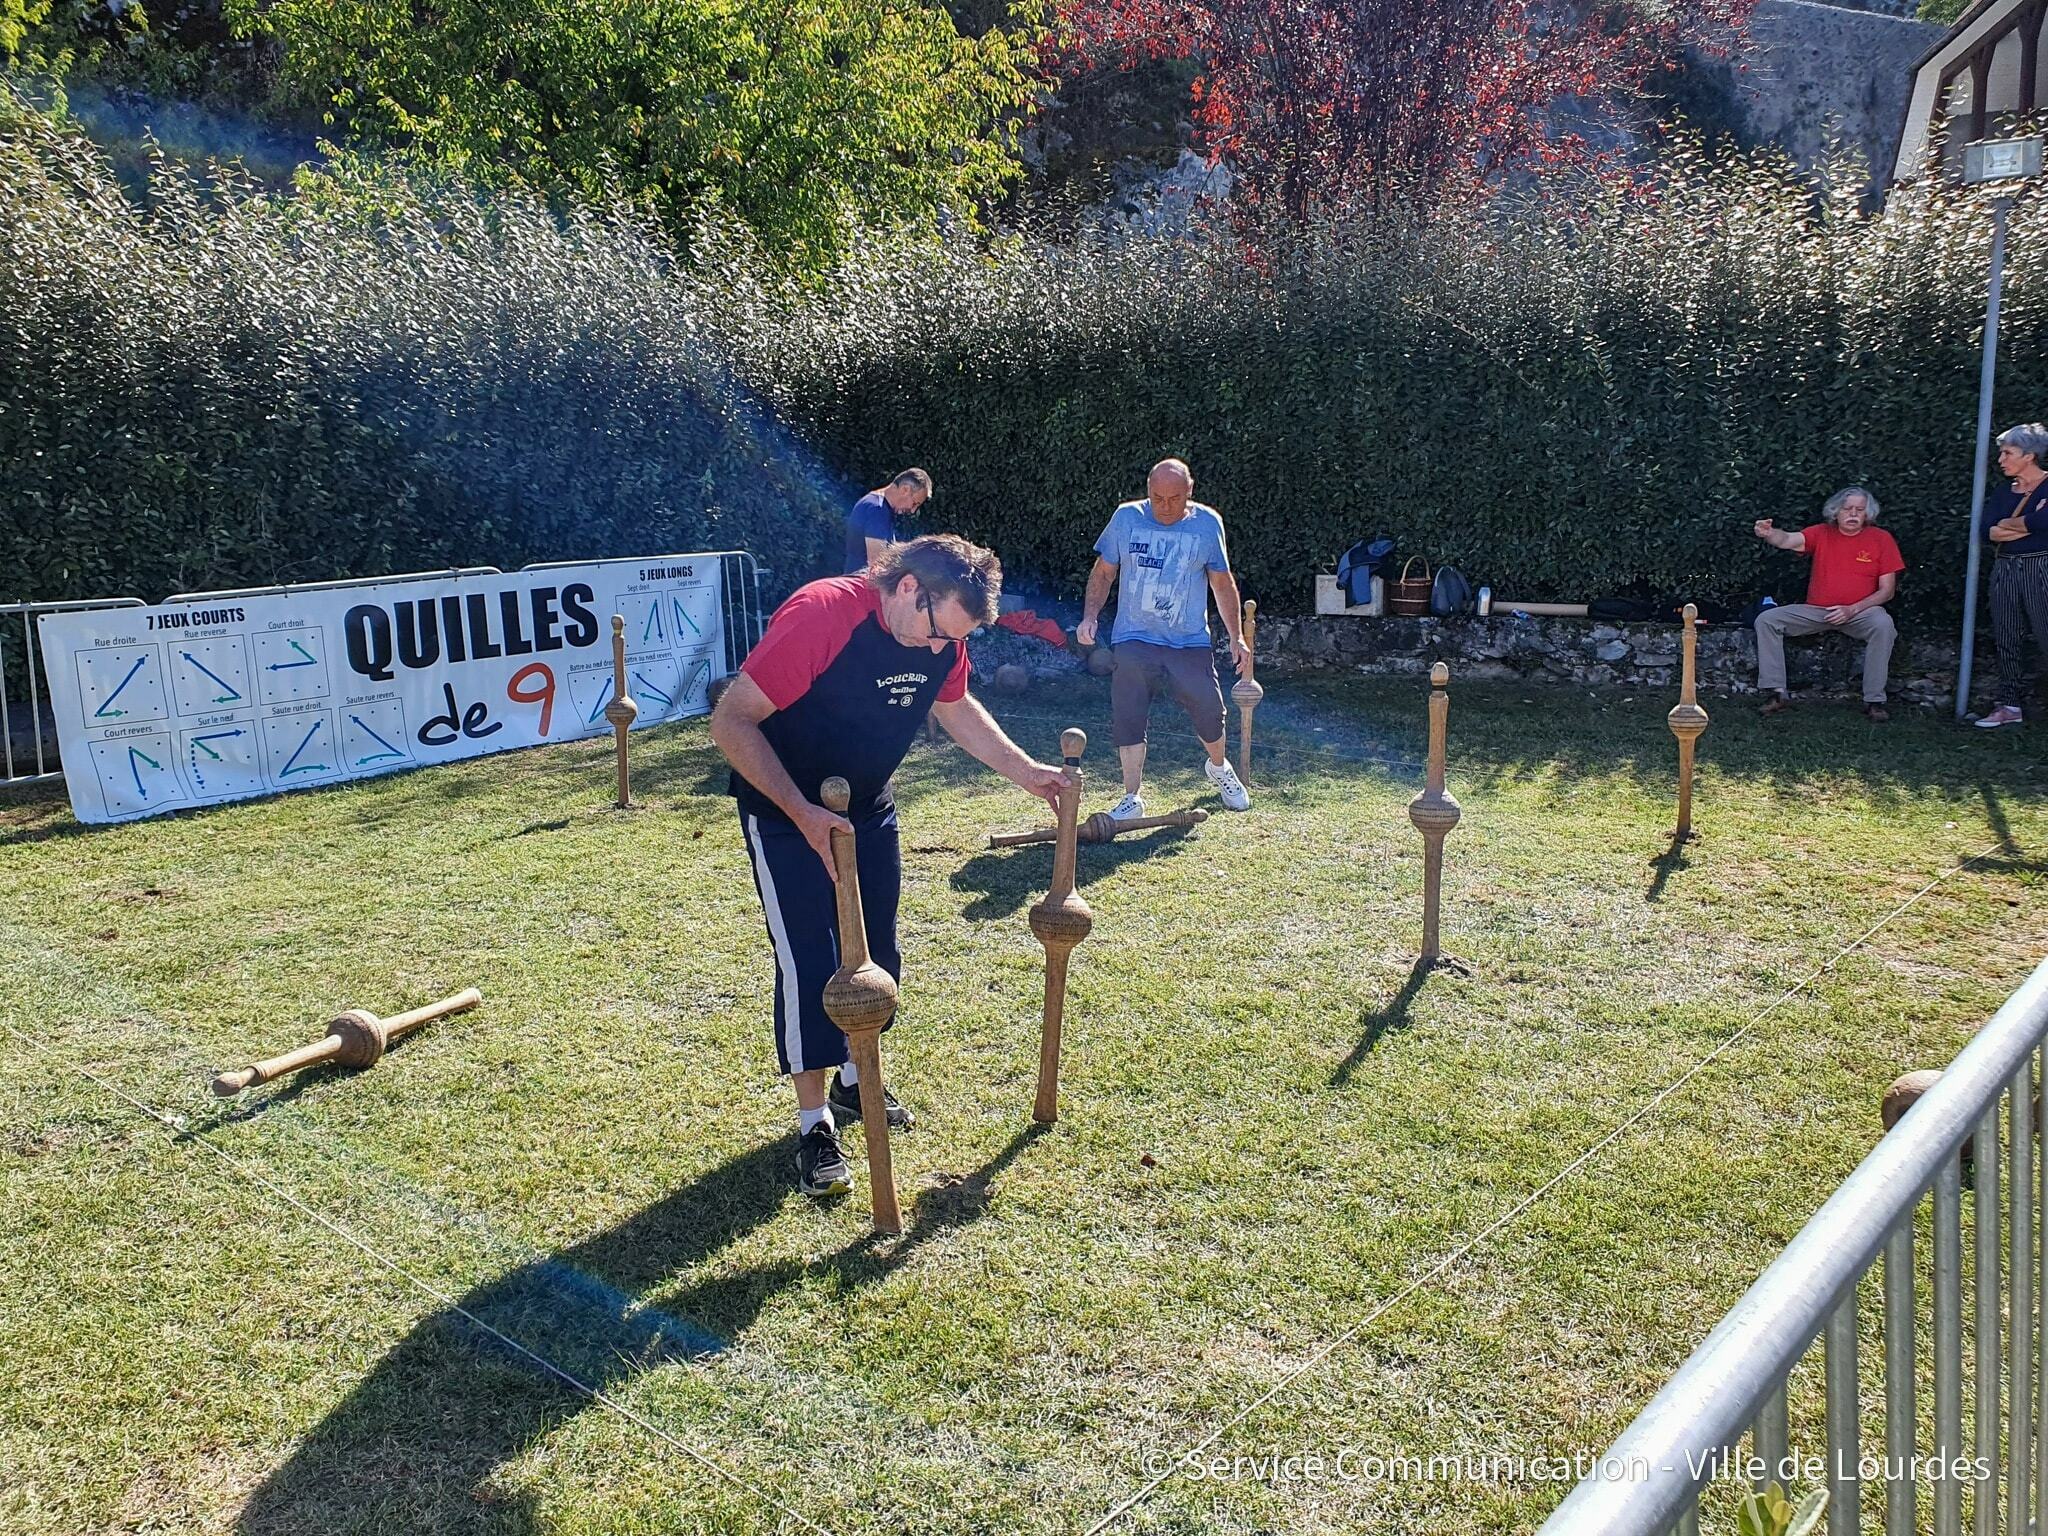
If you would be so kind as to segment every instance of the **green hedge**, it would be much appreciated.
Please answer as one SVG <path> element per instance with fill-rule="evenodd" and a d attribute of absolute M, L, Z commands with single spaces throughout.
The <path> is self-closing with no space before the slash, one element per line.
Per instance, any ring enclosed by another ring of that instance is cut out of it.
<path fill-rule="evenodd" d="M 484 203 L 410 183 L 330 177 L 287 199 L 160 166 L 140 201 L 126 195 L 99 153 L 0 88 L 0 600 L 133 595 L 434 568 L 742 546 L 792 578 L 836 552 L 842 493 L 772 426 L 741 407 L 710 339 L 704 289 L 678 276 L 660 239 L 626 218 L 562 217 L 512 197 Z"/>
<path fill-rule="evenodd" d="M 1086 574 L 1092 542 L 1117 499 L 1141 494 L 1146 466 L 1167 453 L 1185 457 L 1228 522 L 1246 591 L 1282 613 L 1308 606 L 1311 572 L 1356 540 L 1382 533 L 1509 596 L 1573 600 L 1640 590 L 1746 603 L 1764 591 L 1803 597 L 1803 565 L 1751 536 L 1757 516 L 1800 527 L 1833 489 L 1858 481 L 1873 489 L 1910 565 L 1901 596 L 1907 612 L 1954 615 L 1965 544 L 1990 217 L 1958 192 L 1896 191 L 1881 217 L 1823 186 L 1861 187 L 1859 169 L 1833 166 L 1814 184 L 1770 157 L 1709 164 L 1681 150 L 1642 188 L 1596 192 L 1565 212 L 1447 214 L 1425 224 L 1391 220 L 1303 237 L 1252 259 L 1238 246 L 1129 238 L 1061 248 L 1021 240 L 994 254 L 875 242 L 819 292 L 753 290 L 731 308 L 735 343 L 765 390 L 835 458 L 868 474 L 916 461 L 937 478 L 936 519 L 993 542 L 1010 564 L 1074 593 Z M 2033 195 L 2014 214 L 1998 425 L 2048 416 L 2047 214 Z"/>

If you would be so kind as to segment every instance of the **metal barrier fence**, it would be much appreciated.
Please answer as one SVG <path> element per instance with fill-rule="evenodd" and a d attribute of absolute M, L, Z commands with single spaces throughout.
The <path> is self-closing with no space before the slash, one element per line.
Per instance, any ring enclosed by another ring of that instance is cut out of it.
<path fill-rule="evenodd" d="M 1829 1536 L 1865 1531 L 1864 1504 L 1881 1504 L 1884 1536 L 1909 1536 L 1920 1529 L 1918 1500 L 1928 1490 L 1934 1536 L 1961 1536 L 1967 1508 L 1972 1536 L 2048 1534 L 2048 1440 L 2036 1406 L 2048 1407 L 2048 1296 L 2042 1214 L 2048 1207 L 2048 1159 L 2036 1157 L 2044 1035 L 2048 1035 L 2048 961 L 2042 963 L 1812 1218 L 1540 1529 L 1539 1536 L 1697 1536 L 1701 1493 L 1716 1469 L 1732 1470 L 1755 1485 L 1825 1482 Z M 1860 1283 L 1882 1258 L 1882 1446 L 1865 1461 L 1858 1360 Z M 1793 1460 L 1787 1383 L 1821 1334 L 1824 1393 L 1820 1479 L 1805 1476 L 1813 1462 Z M 1916 1219 L 1931 1192 L 1931 1307 L 1917 1307 Z M 1929 1407 L 1917 1362 L 1916 1321 L 1931 1345 L 1931 1443 L 1921 1450 L 1922 1412 Z M 1965 1301 L 1965 1156 L 1970 1169 L 1971 1297 Z M 1966 1385 L 1972 1404 L 1969 1442 L 1963 1437 Z M 1751 1456 L 1729 1458 L 1747 1431 Z"/>
<path fill-rule="evenodd" d="M 53 721 L 46 717 L 43 704 L 46 680 L 39 675 L 40 653 L 34 625 L 38 614 L 145 606 L 138 597 L 0 604 L 0 787 L 62 778 Z M 699 557 L 718 559 L 728 665 L 735 668 L 760 639 L 767 621 L 761 587 L 767 573 L 747 550 L 709 552 Z M 362 584 L 358 578 L 173 594 L 164 604 L 191 604 L 324 591 Z M 378 577 L 379 585 L 433 580 L 488 578 L 504 574 L 495 566 L 471 566 Z M 21 622 L 21 655 L 18 665 L 9 657 L 7 621 L 18 614 Z M 588 565 L 589 560 L 526 565 L 523 572 Z M 24 681 L 25 701 L 10 697 L 10 669 Z"/>
<path fill-rule="evenodd" d="M 0 786 L 38 782 L 62 777 L 53 722 L 45 718 L 42 700 L 44 684 L 39 675 L 40 658 L 34 626 L 38 614 L 144 606 L 139 598 L 124 598 L 47 602 L 23 602 L 0 605 Z M 9 693 L 8 619 L 18 615 L 21 622 L 21 667 L 26 699 L 18 702 Z M 25 727 L 25 736 L 18 746 L 17 733 Z"/>

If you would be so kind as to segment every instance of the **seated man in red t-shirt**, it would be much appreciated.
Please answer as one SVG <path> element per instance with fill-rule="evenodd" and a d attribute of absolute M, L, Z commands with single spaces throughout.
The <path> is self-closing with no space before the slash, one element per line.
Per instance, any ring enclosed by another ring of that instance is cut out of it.
<path fill-rule="evenodd" d="M 1862 695 L 1866 714 L 1874 721 L 1884 722 L 1889 660 L 1897 632 L 1883 606 L 1893 597 L 1903 561 L 1893 537 L 1874 526 L 1879 516 L 1878 500 L 1863 488 L 1851 486 L 1828 498 L 1822 510 L 1823 521 L 1796 533 L 1776 530 L 1770 518 L 1760 519 L 1753 524 L 1756 535 L 1779 549 L 1811 555 L 1813 562 L 1806 603 L 1768 607 L 1756 619 L 1760 687 L 1768 696 L 1760 712 L 1768 717 L 1788 708 L 1784 647 L 1785 636 L 1838 631 L 1865 642 Z"/>

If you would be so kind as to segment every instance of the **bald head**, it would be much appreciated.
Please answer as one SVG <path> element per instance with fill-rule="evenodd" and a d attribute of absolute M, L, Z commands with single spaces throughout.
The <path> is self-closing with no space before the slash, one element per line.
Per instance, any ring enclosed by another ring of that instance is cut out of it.
<path fill-rule="evenodd" d="M 1152 468 L 1148 477 L 1148 496 L 1153 516 L 1162 523 L 1176 522 L 1186 514 L 1193 486 L 1193 476 L 1185 463 L 1177 458 L 1170 458 L 1161 461 Z"/>

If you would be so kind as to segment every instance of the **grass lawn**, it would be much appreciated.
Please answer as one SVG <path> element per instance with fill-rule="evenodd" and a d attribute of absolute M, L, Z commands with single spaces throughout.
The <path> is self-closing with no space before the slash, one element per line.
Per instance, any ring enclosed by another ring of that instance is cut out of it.
<path fill-rule="evenodd" d="M 84 831 L 51 793 L 0 800 L 0 1017 L 42 1049 L 1 1031 L 0 1531 L 1085 1533 L 1214 1431 L 1213 1454 L 1542 1454 L 1603 1446 L 1873 1141 L 1879 1091 L 1901 1069 L 1944 1063 L 2048 948 L 2039 739 L 1967 732 L 1910 712 L 1878 728 L 1841 703 L 1762 723 L 1741 702 L 1709 700 L 1693 849 L 1668 858 L 1675 756 L 1660 697 L 1454 685 L 1445 943 L 1472 972 L 1413 977 L 1422 860 L 1403 808 L 1420 783 L 1421 684 L 1270 678 L 1252 813 L 1080 851 L 1095 933 L 1074 955 L 1061 1123 L 1030 1128 L 1042 960 L 1024 916 L 1049 877 L 1050 847 L 987 852 L 986 833 L 1035 823 L 1032 803 L 951 748 L 919 746 L 899 778 L 906 860 L 904 1012 L 884 1059 L 921 1123 L 895 1146 L 908 1230 L 874 1237 L 864 1192 L 821 1210 L 791 1189 L 791 1097 L 773 1073 L 768 946 L 720 768 L 700 721 L 635 738 L 640 812 L 609 810 L 609 747 L 580 743 L 116 828 Z M 1535 1525 L 1562 1494 L 1555 1483 L 1213 1478 L 1181 1469 L 1109 1526 L 1144 1532 L 1496 1532 Z M 309 1039 L 343 1005 L 389 1012 L 473 982 L 485 1007 L 427 1028 L 370 1073 L 314 1072 L 221 1107 L 209 1074 Z M 1088 810 L 1113 800 L 1106 685 L 1088 680 L 999 706 L 1020 741 L 1048 758 L 1066 722 L 1094 736 Z M 1745 1025 L 1737 1043 L 1524 1213 L 1438 1267 Z M 1160 708 L 1152 801 L 1213 804 L 1174 716 Z M 584 1400 L 478 1322 L 604 1392 L 622 1412 Z M 184 1123 L 177 1135 L 66 1068 L 75 1064 Z"/>

